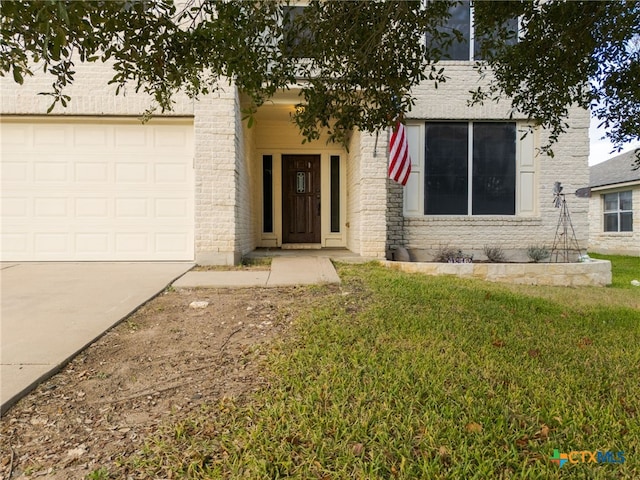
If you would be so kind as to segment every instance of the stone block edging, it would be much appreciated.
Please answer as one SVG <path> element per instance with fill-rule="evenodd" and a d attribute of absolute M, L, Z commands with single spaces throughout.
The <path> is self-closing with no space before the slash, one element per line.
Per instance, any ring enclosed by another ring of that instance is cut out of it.
<path fill-rule="evenodd" d="M 459 263 L 398 262 L 382 260 L 379 262 L 386 267 L 410 273 L 420 273 L 428 275 L 453 275 L 463 278 L 473 278 L 496 282 L 536 285 L 567 286 L 605 286 L 610 285 L 612 280 L 611 263 L 607 260 L 592 259 L 591 261 L 582 263 Z"/>

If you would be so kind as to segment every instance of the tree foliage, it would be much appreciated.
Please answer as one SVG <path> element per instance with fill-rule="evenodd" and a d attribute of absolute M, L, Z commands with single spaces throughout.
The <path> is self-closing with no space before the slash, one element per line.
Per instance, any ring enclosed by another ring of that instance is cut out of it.
<path fill-rule="evenodd" d="M 120 88 L 129 84 L 153 97 L 157 109 L 171 109 L 173 96 L 181 90 L 194 98 L 233 82 L 251 101 L 253 111 L 280 90 L 296 85 L 300 90 L 300 105 L 293 118 L 307 140 L 318 138 L 322 129 L 329 129 L 331 141 L 346 142 L 353 127 L 374 132 L 391 124 L 416 102 L 411 89 L 422 82 L 446 82 L 446 48 L 463 37 L 460 31 L 444 29 L 453 1 L 311 1 L 305 9 L 297 9 L 286 0 L 224 1 L 191 0 L 176 5 L 170 0 L 141 1 L 125 0 L 102 1 L 40 0 L 1 2 L 0 72 L 20 83 L 33 72 L 34 65 L 41 65 L 54 78 L 50 92 L 54 103 L 68 103 L 64 88 L 74 81 L 75 62 L 110 61 L 115 72 L 111 81 Z M 480 76 L 491 72 L 489 87 L 471 92 L 470 103 L 509 97 L 514 109 L 551 129 L 552 142 L 564 131 L 569 107 L 574 104 L 590 108 L 608 129 L 610 138 L 617 145 L 640 137 L 640 49 L 637 44 L 640 33 L 640 4 L 632 1 L 584 2 L 524 1 L 475 3 L 475 34 L 483 37 L 483 61 L 475 64 Z M 520 17 L 520 32 L 505 27 L 507 18 Z M 508 41 L 518 35 L 519 42 Z"/>
<path fill-rule="evenodd" d="M 640 138 L 640 3 L 632 1 L 566 2 L 556 1 L 548 2 L 519 1 L 515 2 L 478 2 L 475 7 L 477 23 L 476 33 L 490 37 L 484 46 L 486 61 L 476 67 L 481 74 L 492 72 L 493 80 L 488 89 L 474 91 L 474 102 L 481 102 L 488 98 L 496 99 L 505 95 L 510 97 L 513 107 L 551 129 L 552 141 L 565 131 L 568 107 L 576 104 L 584 108 L 589 108 L 607 130 L 610 140 L 619 147 L 626 142 Z M 505 47 L 504 40 L 514 33 L 497 28 L 509 18 L 520 18 L 521 32 L 519 42 Z"/>

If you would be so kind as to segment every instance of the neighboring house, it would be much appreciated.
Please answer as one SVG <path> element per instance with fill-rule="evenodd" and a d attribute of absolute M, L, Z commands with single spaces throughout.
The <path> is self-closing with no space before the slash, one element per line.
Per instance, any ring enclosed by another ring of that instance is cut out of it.
<path fill-rule="evenodd" d="M 194 101 L 185 96 L 176 99 L 175 109 L 142 125 L 138 118 L 150 103 L 150 98 L 131 92 L 118 97 L 107 83 L 111 75 L 107 64 L 78 65 L 68 108 L 45 115 L 50 99 L 37 93 L 48 90 L 51 80 L 43 75 L 27 79 L 21 87 L 8 78 L 1 78 L 2 230 L 1 248 L 3 261 L 88 261 L 193 260 L 202 264 L 233 264 L 255 248 L 310 244 L 324 248 L 343 247 L 365 257 L 384 258 L 389 250 L 404 245 L 417 260 L 429 260 L 442 246 L 454 247 L 481 258 L 484 246 L 501 246 L 510 259 L 526 260 L 525 249 L 534 244 L 552 245 L 560 213 L 553 205 L 553 184 L 560 180 L 567 193 L 588 183 L 588 111 L 572 109 L 569 121 L 571 127 L 554 147 L 555 158 L 537 154 L 538 148 L 546 143 L 549 135 L 540 128 L 525 136 L 530 122 L 520 114 L 512 115 L 507 102 L 468 107 L 469 91 L 478 87 L 479 78 L 473 67 L 473 41 L 466 49 L 457 49 L 445 63 L 449 79 L 437 89 L 427 82 L 414 90 L 419 102 L 407 115 L 407 131 L 414 170 L 405 189 L 386 178 L 388 134 L 377 136 L 354 130 L 347 149 L 321 140 L 306 143 L 288 117 L 298 100 L 296 88 L 279 94 L 259 110 L 252 129 L 242 121 L 243 96 L 232 87 Z M 572 197 L 568 201 L 578 241 L 585 246 L 588 235 L 588 200 Z M 470 37 L 470 22 L 463 18 L 462 27 Z"/>
<path fill-rule="evenodd" d="M 640 169 L 634 170 L 635 151 L 630 151 L 590 167 L 590 182 L 591 192 L 589 212 L 589 251 L 596 253 L 640 256 Z"/>

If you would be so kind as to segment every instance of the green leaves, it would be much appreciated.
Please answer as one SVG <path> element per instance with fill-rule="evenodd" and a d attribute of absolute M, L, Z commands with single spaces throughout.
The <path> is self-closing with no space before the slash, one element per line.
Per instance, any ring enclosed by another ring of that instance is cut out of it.
<path fill-rule="evenodd" d="M 235 83 L 256 109 L 279 90 L 295 86 L 306 106 L 292 117 L 306 140 L 317 139 L 326 128 L 331 141 L 347 144 L 352 129 L 374 132 L 386 127 L 415 104 L 415 88 L 426 80 L 436 87 L 447 80 L 444 63 L 439 63 L 444 51 L 462 35 L 456 29 L 444 28 L 453 1 L 310 1 L 306 7 L 290 6 L 288 0 L 230 0 L 223 2 L 193 0 L 178 8 L 169 0 L 149 2 L 122 0 L 88 2 L 38 0 L 1 2 L 0 74 L 12 73 L 15 83 L 22 84 L 32 62 L 42 61 L 44 70 L 55 77 L 50 95 L 62 104 L 62 90 L 73 81 L 72 66 L 78 57 L 82 62 L 113 61 L 114 75 L 110 81 L 120 87 L 133 83 L 134 89 L 151 95 L 160 110 L 170 110 L 175 93 L 184 92 L 194 98 L 214 91 L 224 84 Z M 640 5 L 636 2 L 573 2 L 536 0 L 529 2 L 475 2 L 475 34 L 481 40 L 484 61 L 475 63 L 480 77 L 488 86 L 473 90 L 469 104 L 509 98 L 513 108 L 550 130 L 551 144 L 567 129 L 566 120 L 571 106 L 591 107 L 617 145 L 640 136 Z M 512 18 L 519 18 L 520 32 L 507 25 Z"/>
<path fill-rule="evenodd" d="M 23 75 L 22 75 L 20 67 L 14 66 L 13 71 L 13 77 L 15 82 L 22 85 L 24 81 Z"/>
<path fill-rule="evenodd" d="M 480 72 L 492 72 L 494 76 L 489 88 L 481 94 L 474 92 L 473 103 L 479 103 L 488 98 L 497 99 L 505 94 L 511 97 L 512 106 L 551 130 L 551 143 L 544 148 L 549 152 L 549 148 L 568 127 L 566 121 L 570 107 L 576 105 L 587 108 L 609 128 L 608 137 L 619 147 L 624 143 L 640 137 L 640 93 L 639 72 L 631 73 L 634 67 L 640 65 L 640 49 L 629 48 L 640 36 L 640 5 L 636 2 L 553 2 L 536 1 L 532 2 L 476 2 L 476 33 L 488 36 L 488 62 L 476 65 Z M 521 27 L 519 43 L 508 47 L 503 44 L 509 33 L 495 27 L 501 23 L 516 15 L 520 20 Z"/>

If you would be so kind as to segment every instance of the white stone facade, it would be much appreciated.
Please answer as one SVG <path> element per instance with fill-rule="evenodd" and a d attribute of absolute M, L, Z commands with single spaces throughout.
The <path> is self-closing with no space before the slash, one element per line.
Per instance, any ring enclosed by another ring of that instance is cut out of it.
<path fill-rule="evenodd" d="M 204 264 L 232 264 L 257 247 L 279 247 L 283 241 L 280 232 L 282 207 L 280 157 L 285 154 L 312 154 L 321 156 L 323 185 L 322 198 L 323 210 L 329 204 L 328 174 L 331 156 L 339 156 L 341 169 L 340 204 L 340 228 L 338 232 L 330 230 L 328 210 L 322 212 L 322 247 L 345 247 L 364 257 L 384 258 L 390 248 L 405 246 L 419 259 L 423 259 L 442 246 L 452 246 L 478 255 L 485 245 L 499 246 L 515 258 L 530 244 L 552 244 L 559 214 L 552 204 L 552 189 L 555 181 L 561 181 L 567 193 L 588 184 L 588 113 L 578 109 L 572 110 L 569 130 L 554 147 L 555 158 L 537 155 L 532 161 L 529 177 L 533 189 L 530 210 L 513 216 L 483 217 L 436 217 L 403 213 L 407 192 L 386 177 L 388 136 L 385 132 L 377 136 L 354 130 L 348 149 L 326 143 L 325 139 L 305 144 L 287 117 L 296 100 L 286 97 L 259 112 L 257 125 L 249 129 L 242 120 L 242 99 L 234 87 L 225 86 L 218 91 L 197 100 L 178 95 L 173 111 L 158 116 L 192 118 L 194 131 L 195 261 Z M 407 125 L 418 125 L 426 120 L 504 120 L 509 118 L 508 102 L 472 107 L 467 106 L 470 91 L 479 81 L 471 62 L 451 62 L 446 67 L 449 80 L 436 89 L 426 84 L 416 89 L 417 105 L 407 116 Z M 106 84 L 112 73 L 106 64 L 78 65 L 75 83 L 66 92 L 73 98 L 67 108 L 57 107 L 51 115 L 123 118 L 139 117 L 151 104 L 150 97 L 127 90 L 126 95 L 115 96 L 115 88 Z M 48 90 L 52 79 L 37 74 L 20 87 L 7 77 L 0 79 L 2 116 L 22 116 L 45 122 L 51 98 L 37 94 Z M 274 232 L 263 232 L 262 163 L 264 155 L 272 155 L 274 163 Z M 588 201 L 568 194 L 567 199 L 578 240 L 585 248 L 588 235 Z M 537 131 L 527 145 L 536 148 L 545 143 L 546 135 Z M 524 125 L 527 119 L 516 117 Z"/>
<path fill-rule="evenodd" d="M 407 213 L 405 200 L 405 217 L 403 222 L 390 222 L 389 247 L 406 246 L 416 260 L 429 261 L 437 251 L 444 247 L 459 249 L 482 260 L 484 246 L 501 247 L 510 261 L 527 261 L 525 251 L 528 246 L 545 244 L 548 248 L 553 244 L 559 217 L 559 210 L 553 207 L 553 187 L 555 180 L 562 183 L 579 246 L 586 251 L 588 236 L 588 200 L 572 195 L 577 189 L 588 185 L 589 113 L 574 107 L 569 120 L 570 128 L 553 147 L 554 157 L 539 154 L 537 150 L 548 142 L 548 135 L 543 131 L 538 130 L 522 139 L 518 138 L 518 180 L 516 186 L 517 210 L 514 216 L 435 216 Z M 408 129 L 429 120 L 446 121 L 517 121 L 518 137 L 525 132 L 529 123 L 525 117 L 516 113 L 510 120 L 509 103 L 505 101 L 472 107 L 468 106 L 469 91 L 478 84 L 478 76 L 470 62 L 450 62 L 445 71 L 450 78 L 436 89 L 430 84 L 423 85 L 414 91 L 418 101 L 407 117 Z M 392 206 L 397 203 L 398 188 L 390 187 L 389 201 Z M 412 156 L 422 156 L 421 150 L 412 148 Z M 402 241 L 396 229 L 404 223 Z M 411 188 L 405 188 L 404 196 L 411 195 Z M 525 161 L 527 148 L 531 157 Z"/>

